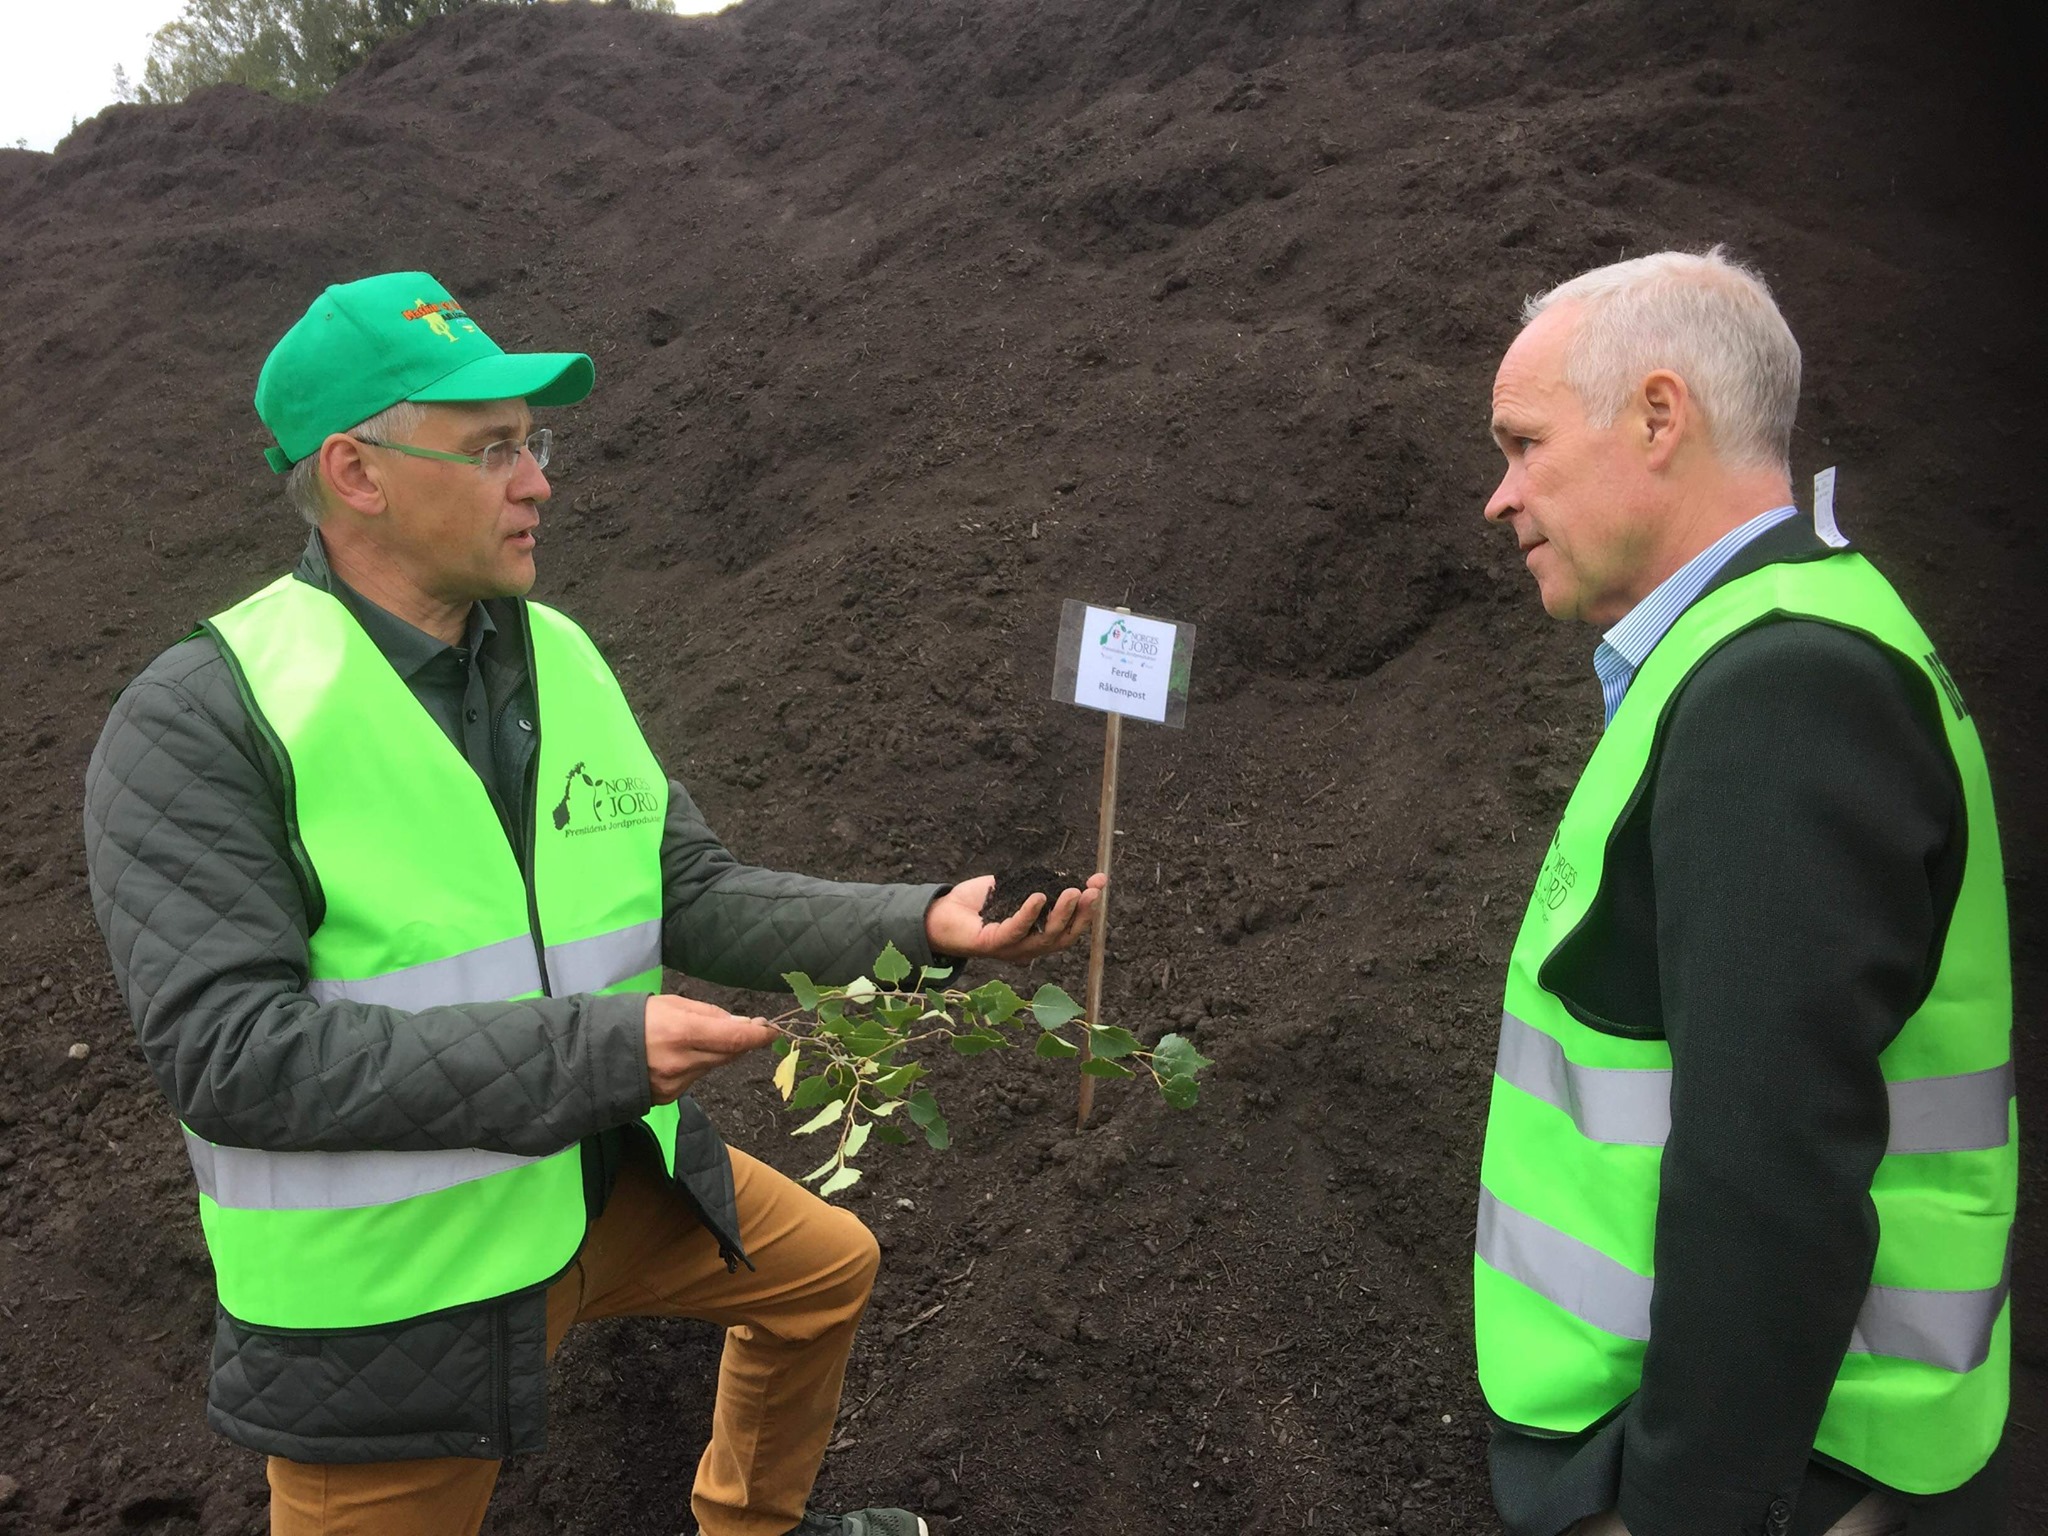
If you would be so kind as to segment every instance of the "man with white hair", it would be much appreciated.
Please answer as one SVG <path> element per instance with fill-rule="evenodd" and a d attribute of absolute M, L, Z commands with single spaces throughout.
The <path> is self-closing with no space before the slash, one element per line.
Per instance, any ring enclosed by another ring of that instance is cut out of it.
<path fill-rule="evenodd" d="M 1508 467 L 1484 514 L 1514 534 L 1551 616 L 1595 623 L 1607 725 L 1552 838 L 1510 962 L 1481 1178 L 1474 1271 L 1479 1378 L 1496 1422 L 1491 1455 L 1495 1501 L 1512 1536 L 1984 1535 L 2004 1528 L 2000 1455 L 2010 1376 L 2006 1261 L 2016 1187 L 2009 955 L 2000 852 L 1982 746 L 1955 683 L 1894 591 L 1862 556 L 1818 537 L 1792 506 L 1788 452 L 1800 377 L 1800 351 L 1760 277 L 1715 252 L 1657 254 L 1589 272 L 1530 302 L 1494 383 L 1492 429 Z"/>

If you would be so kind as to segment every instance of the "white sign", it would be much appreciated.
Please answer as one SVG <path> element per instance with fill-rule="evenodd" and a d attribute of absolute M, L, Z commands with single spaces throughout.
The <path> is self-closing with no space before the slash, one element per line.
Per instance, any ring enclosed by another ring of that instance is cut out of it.
<path fill-rule="evenodd" d="M 1177 626 L 1167 622 L 1088 605 L 1083 612 L 1080 650 L 1076 659 L 1074 703 L 1162 724 L 1166 719 Z"/>

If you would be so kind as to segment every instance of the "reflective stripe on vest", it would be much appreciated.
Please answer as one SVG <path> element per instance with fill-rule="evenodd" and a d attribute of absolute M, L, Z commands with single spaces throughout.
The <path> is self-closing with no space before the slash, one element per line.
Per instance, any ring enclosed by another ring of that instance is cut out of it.
<path fill-rule="evenodd" d="M 449 1188 L 535 1162 L 538 1158 L 474 1149 L 442 1149 L 415 1151 L 281 1152 L 215 1145 L 186 1129 L 185 1142 L 200 1191 L 224 1208 L 247 1210 L 320 1210 L 374 1206 Z M 345 999 L 414 1011 L 481 998 L 529 996 L 540 989 L 531 940 L 523 937 L 361 981 L 315 981 L 308 989 L 318 1001 Z M 546 948 L 548 972 L 560 994 L 602 991 L 660 965 L 660 921 L 652 920 L 591 938 Z"/>
<path fill-rule="evenodd" d="M 320 1002 L 343 1000 L 401 1008 L 411 1011 L 486 998 L 512 998 L 539 993 L 541 978 L 531 937 L 521 936 L 434 961 L 358 980 L 326 979 L 312 981 L 307 991 Z M 600 991 L 660 965 L 661 920 L 653 919 L 580 940 L 545 947 L 546 965 L 554 994 L 563 995 Z"/>
<path fill-rule="evenodd" d="M 1617 1145 L 1664 1146 L 1669 1134 L 1671 1073 L 1668 1069 L 1595 1068 L 1569 1061 L 1557 1039 L 1504 1011 L 1495 1072 L 1501 1079 L 1570 1115 L 1580 1134 L 1593 1141 Z M 1988 1149 L 2005 1146 L 2010 1136 L 2010 1104 L 2015 1092 L 2014 1068 L 2010 1064 L 1964 1074 L 1887 1082 L 1891 1113 L 1888 1153 L 1906 1154 Z"/>
<path fill-rule="evenodd" d="M 451 1149 L 427 1151 L 279 1152 L 215 1145 L 185 1129 L 185 1144 L 200 1192 L 227 1210 L 337 1210 L 382 1205 L 445 1189 L 537 1162 L 539 1158 L 474 1149 Z"/>
<path fill-rule="evenodd" d="M 1503 1202 L 1482 1186 L 1478 1213 L 1477 1254 L 1480 1259 L 1585 1322 L 1626 1340 L 1649 1340 L 1654 1281 L 1563 1232 Z M 1913 1360 L 1958 1373 L 1973 1370 L 1988 1358 L 1994 1327 L 2009 1290 L 2009 1272 L 1994 1286 L 1976 1290 L 1944 1291 L 1885 1286 L 1870 1286 L 1857 1318 L 1848 1352 Z"/>
<path fill-rule="evenodd" d="M 599 991 L 661 966 L 661 920 L 657 918 L 572 942 L 548 945 L 545 950 L 547 970 L 556 996 Z"/>

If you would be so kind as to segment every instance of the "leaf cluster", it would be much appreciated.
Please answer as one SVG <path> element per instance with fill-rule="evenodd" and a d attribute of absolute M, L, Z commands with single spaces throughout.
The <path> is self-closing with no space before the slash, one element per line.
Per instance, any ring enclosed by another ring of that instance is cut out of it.
<path fill-rule="evenodd" d="M 929 1069 L 915 1057 L 920 1047 L 943 1046 L 963 1057 L 1018 1046 L 1014 1033 L 1036 1026 L 1031 1049 L 1040 1059 L 1078 1060 L 1080 1073 L 1109 1079 L 1149 1075 L 1168 1105 L 1191 1108 L 1199 1099 L 1197 1076 L 1212 1063 L 1182 1036 L 1169 1034 L 1148 1051 L 1130 1030 L 1089 1022 L 1070 994 L 1048 982 L 1027 1001 L 1003 980 L 993 980 L 966 991 L 944 987 L 951 971 L 924 966 L 912 983 L 909 961 L 891 944 L 877 957 L 872 974 L 835 987 L 820 986 L 800 971 L 784 974 L 798 1009 L 771 1022 L 781 1031 L 774 1082 L 792 1111 L 815 1111 L 793 1134 L 837 1130 L 833 1154 L 803 1177 L 827 1196 L 854 1185 L 863 1174 L 852 1162 L 872 1141 L 901 1145 L 913 1139 L 898 1116 L 938 1151 L 951 1144 L 948 1124 L 925 1080 Z"/>

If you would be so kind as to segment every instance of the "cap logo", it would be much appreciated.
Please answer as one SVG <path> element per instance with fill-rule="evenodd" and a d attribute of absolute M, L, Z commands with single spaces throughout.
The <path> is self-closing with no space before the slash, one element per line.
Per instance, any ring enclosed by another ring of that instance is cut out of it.
<path fill-rule="evenodd" d="M 443 301 L 429 301 L 419 299 L 415 308 L 402 311 L 402 318 L 408 321 L 425 320 L 433 333 L 452 343 L 459 340 L 446 317 L 451 315 L 460 321 L 465 330 L 473 332 L 478 329 L 465 315 L 459 303 L 453 300 Z"/>

